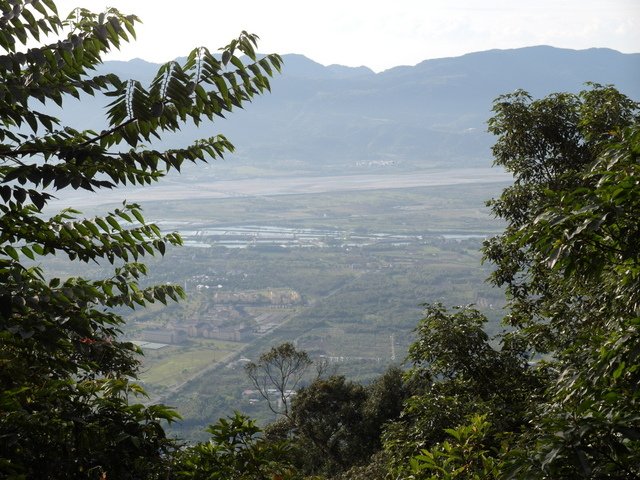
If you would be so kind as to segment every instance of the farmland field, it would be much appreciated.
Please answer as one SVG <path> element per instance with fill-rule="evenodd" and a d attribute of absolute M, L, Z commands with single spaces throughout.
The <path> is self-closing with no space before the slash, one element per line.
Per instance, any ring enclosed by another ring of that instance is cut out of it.
<path fill-rule="evenodd" d="M 500 231 L 502 225 L 490 217 L 483 202 L 501 191 L 504 175 L 478 177 L 467 183 L 464 171 L 458 179 L 441 177 L 435 184 L 397 188 L 399 180 L 390 178 L 385 188 L 375 189 L 378 179 L 364 178 L 359 186 L 351 188 L 347 180 L 315 193 L 292 193 L 305 182 L 291 185 L 272 183 L 278 194 L 209 196 L 206 192 L 184 200 L 179 193 L 159 201 L 153 193 L 143 204 L 146 218 L 157 223 L 165 231 L 180 231 L 186 244 L 180 248 L 169 248 L 165 257 L 145 259 L 151 273 L 147 283 L 177 283 L 186 290 L 187 299 L 179 304 L 159 305 L 126 313 L 125 338 L 137 341 L 159 341 L 152 336 L 182 334 L 181 341 L 167 341 L 165 348 L 145 350 L 140 379 L 153 400 L 176 406 L 185 419 L 172 427 L 175 434 L 186 439 L 203 438 L 203 427 L 234 410 L 242 410 L 264 422 L 272 419 L 263 403 L 247 400 L 243 392 L 251 388 L 242 365 L 275 345 L 289 340 L 318 360 L 330 361 L 333 371 L 366 382 L 392 364 L 402 364 L 424 302 L 441 302 L 448 305 L 475 304 L 492 319 L 491 332 L 498 329 L 504 297 L 484 283 L 491 266 L 481 264 L 481 240 Z M 109 265 L 89 266 L 81 273 L 98 276 L 109 275 Z M 51 263 L 60 274 L 75 274 L 60 258 Z M 92 214 L 107 207 L 87 203 L 85 213 Z M 332 182 L 318 179 L 316 184 L 328 186 Z M 416 177 L 416 183 L 426 183 L 426 177 Z"/>

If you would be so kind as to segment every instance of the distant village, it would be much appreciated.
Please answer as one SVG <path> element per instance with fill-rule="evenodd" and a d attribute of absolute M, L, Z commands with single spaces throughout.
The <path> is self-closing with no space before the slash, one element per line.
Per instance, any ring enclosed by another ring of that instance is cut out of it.
<path fill-rule="evenodd" d="M 212 290 L 208 296 L 208 305 L 194 314 L 189 318 L 173 320 L 163 326 L 143 329 L 136 334 L 136 340 L 147 343 L 177 345 L 186 343 L 189 339 L 202 338 L 239 342 L 247 342 L 259 335 L 267 333 L 281 324 L 290 315 L 289 308 L 302 304 L 302 296 L 292 289 L 273 289 L 257 291 L 230 292 L 211 289 L 217 288 L 206 284 L 197 284 L 198 290 Z"/>

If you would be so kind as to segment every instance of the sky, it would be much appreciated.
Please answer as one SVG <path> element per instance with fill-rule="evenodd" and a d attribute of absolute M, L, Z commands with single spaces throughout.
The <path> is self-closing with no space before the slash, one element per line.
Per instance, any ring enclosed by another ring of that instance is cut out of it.
<path fill-rule="evenodd" d="M 259 51 L 263 53 L 302 54 L 324 65 L 366 66 L 378 72 L 399 65 L 413 65 L 428 59 L 455 56 L 482 50 L 516 48 L 541 44 L 573 49 L 607 47 L 626 53 L 640 53 L 640 0 L 282 0 L 83 0 L 56 0 L 59 12 L 64 15 L 77 5 L 100 13 L 108 6 L 139 16 L 143 22 L 137 29 L 138 40 L 106 58 L 124 60 L 139 58 L 159 63 L 184 55 L 194 48 L 202 45 L 216 51 L 243 30 L 260 35 Z"/>

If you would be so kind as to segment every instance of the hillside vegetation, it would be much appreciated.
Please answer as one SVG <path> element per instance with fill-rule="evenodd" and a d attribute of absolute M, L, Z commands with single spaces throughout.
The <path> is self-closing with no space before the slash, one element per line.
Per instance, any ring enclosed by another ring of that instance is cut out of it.
<path fill-rule="evenodd" d="M 163 65 L 145 80 L 123 80 L 117 75 L 96 70 L 104 54 L 134 36 L 137 18 L 111 9 L 100 15 L 79 8 L 63 20 L 52 0 L 0 1 L 0 386 L 0 477 L 14 479 L 434 479 L 631 479 L 640 477 L 640 243 L 640 105 L 611 85 L 592 83 L 579 92 L 532 94 L 517 89 L 496 98 L 489 124 L 494 162 L 514 178 L 487 206 L 500 222 L 487 225 L 485 212 L 466 203 L 485 188 L 455 187 L 410 191 L 367 191 L 352 198 L 353 217 L 338 196 L 320 196 L 311 204 L 290 200 L 293 225 L 226 225 L 227 231 L 181 219 L 192 247 L 175 253 L 183 237 L 143 218 L 140 205 L 123 202 L 106 213 L 86 215 L 75 209 L 56 210 L 53 193 L 72 190 L 99 192 L 127 185 L 147 186 L 189 163 L 206 162 L 233 151 L 233 145 L 221 134 L 172 147 L 153 143 L 172 134 L 177 141 L 186 123 L 217 122 L 269 90 L 283 60 L 277 55 L 257 55 L 257 37 L 244 31 L 216 54 L 197 47 L 186 58 Z M 225 367 L 242 366 L 251 391 L 242 393 L 250 407 L 261 401 L 272 416 L 265 426 L 241 412 L 230 412 L 205 429 L 206 440 L 185 445 L 167 433 L 181 413 L 161 403 L 179 392 L 194 412 L 204 409 L 220 384 L 210 374 L 223 362 L 210 354 L 229 360 Z M 363 124 L 379 132 L 406 131 L 405 116 L 421 137 L 455 144 L 439 152 L 438 143 L 412 144 L 412 134 L 383 148 L 342 152 L 368 168 L 387 167 L 388 154 L 410 145 L 402 158 L 423 161 L 415 152 L 427 147 L 453 161 L 469 137 L 466 121 L 442 127 L 418 123 L 408 110 Z M 415 66 L 442 75 L 413 85 L 405 67 L 374 75 L 365 69 L 319 68 L 329 82 L 372 81 L 387 79 L 411 95 L 424 90 L 438 93 L 440 84 L 467 85 L 449 70 L 451 59 Z M 54 109 L 86 95 L 109 98 L 105 122 L 94 130 L 60 121 Z M 164 362 L 161 348 L 142 366 L 140 342 L 151 351 L 165 338 L 174 362 Z M 407 369 L 375 361 L 388 349 L 391 358 L 406 347 Z M 346 356 L 353 370 L 350 379 L 331 368 Z M 419 313 L 411 302 L 423 287 L 430 296 Z M 143 256 L 160 268 L 159 283 L 150 280 Z M 154 206 L 167 214 L 186 211 L 170 201 Z M 384 220 L 367 209 L 386 196 Z M 376 309 L 364 315 L 352 309 L 363 298 Z M 503 329 L 497 328 L 494 302 L 504 304 Z M 312 113 L 334 102 L 326 90 L 323 102 L 309 104 Z M 313 128 L 296 139 L 315 149 Z M 505 52 L 466 56 L 472 65 Z M 185 288 L 196 292 L 182 309 L 171 303 L 185 298 Z M 443 303 L 460 297 L 478 306 L 448 306 Z M 486 275 L 491 286 L 506 291 L 506 302 L 497 290 L 475 284 Z M 257 200 L 266 215 L 278 197 Z M 484 237 L 481 258 L 491 267 L 480 267 L 476 236 Z M 234 200 L 227 207 L 245 210 L 251 203 Z M 139 379 L 146 375 L 153 397 L 148 397 Z M 413 339 L 401 336 L 417 318 Z M 330 211 L 336 225 L 317 224 Z M 410 224 L 428 219 L 433 232 Z M 326 166 L 345 165 L 336 152 Z M 162 264 L 188 255 L 192 263 Z M 301 86 L 312 88 L 315 82 L 303 74 Z M 387 87 L 389 104 L 400 93 Z M 453 117 L 463 114 L 449 98 Z M 209 396 L 187 396 L 191 387 Z M 276 151 L 263 146 L 264 159 Z M 474 84 L 486 77 L 475 71 Z M 362 344 L 351 345 L 350 334 Z"/>

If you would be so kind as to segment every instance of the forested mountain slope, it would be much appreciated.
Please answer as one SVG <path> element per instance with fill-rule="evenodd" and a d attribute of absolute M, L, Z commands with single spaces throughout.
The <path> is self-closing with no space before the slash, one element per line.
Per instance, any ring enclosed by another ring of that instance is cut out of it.
<path fill-rule="evenodd" d="M 337 65 L 323 66 L 301 55 L 284 55 L 284 72 L 272 81 L 272 93 L 257 99 L 242 111 L 221 123 L 217 128 L 239 147 L 235 155 L 228 157 L 234 161 L 215 167 L 216 175 L 226 175 L 229 169 L 250 166 L 259 173 L 284 174 L 308 173 L 329 174 L 377 170 L 401 172 L 438 166 L 487 166 L 491 163 L 489 149 L 493 139 L 486 131 L 486 121 L 491 115 L 491 104 L 497 96 L 522 88 L 538 98 L 553 92 L 579 92 L 586 82 L 613 84 L 632 99 L 640 96 L 640 54 L 624 54 L 608 49 L 570 50 L 544 46 L 509 50 L 495 50 L 473 53 L 458 57 L 427 60 L 415 66 L 403 66 L 376 73 L 365 67 L 353 68 Z M 88 108 L 86 102 L 108 102 L 104 99 L 83 99 L 82 104 L 68 105 L 60 115 L 67 121 L 102 129 L 100 109 Z M 158 66 L 137 59 L 126 62 L 107 61 L 98 71 L 112 71 L 122 76 L 149 79 Z M 209 127 L 204 125 L 199 133 L 190 125 L 175 136 L 162 140 L 171 147 L 189 139 L 201 137 Z M 89 111 L 93 118 L 85 118 Z"/>

